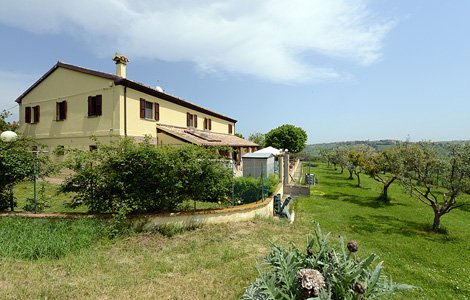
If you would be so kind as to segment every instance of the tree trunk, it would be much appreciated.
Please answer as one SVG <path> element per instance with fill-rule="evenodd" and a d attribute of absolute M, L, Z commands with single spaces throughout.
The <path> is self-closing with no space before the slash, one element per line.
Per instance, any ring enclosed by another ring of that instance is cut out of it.
<path fill-rule="evenodd" d="M 360 187 L 361 186 L 360 175 L 358 174 L 356 174 L 357 178 L 357 186 Z"/>
<path fill-rule="evenodd" d="M 441 214 L 440 216 L 439 212 L 435 211 L 434 214 L 434 220 L 432 230 L 434 231 L 438 231 L 440 228 L 440 220 Z"/>
<path fill-rule="evenodd" d="M 342 166 L 341 166 L 341 173 L 342 175 L 344 171 L 344 167 Z"/>
<path fill-rule="evenodd" d="M 388 193 L 388 189 L 391 184 L 395 181 L 396 177 L 393 177 L 391 180 L 384 184 L 382 198 L 385 202 L 389 202 Z"/>
<path fill-rule="evenodd" d="M 388 190 L 389 184 L 384 184 L 382 196 L 382 200 L 386 202 L 388 202 L 389 201 L 388 196 Z"/>
<path fill-rule="evenodd" d="M 352 180 L 353 178 L 353 172 L 351 170 L 347 170 L 349 171 L 349 178 L 348 179 Z"/>

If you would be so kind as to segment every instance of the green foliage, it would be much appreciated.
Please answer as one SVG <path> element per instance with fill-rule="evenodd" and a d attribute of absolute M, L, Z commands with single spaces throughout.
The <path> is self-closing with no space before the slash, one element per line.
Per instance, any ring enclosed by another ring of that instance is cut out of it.
<path fill-rule="evenodd" d="M 9 130 L 11 131 L 15 131 L 18 127 L 18 123 L 14 121 L 12 122 L 8 122 L 6 119 L 11 116 L 11 113 L 8 111 L 4 110 L 0 112 L 0 132 Z"/>
<path fill-rule="evenodd" d="M 252 133 L 247 139 L 257 144 L 262 148 L 265 147 L 265 135 L 261 133 L 257 132 L 256 133 Z"/>
<path fill-rule="evenodd" d="M 271 146 L 278 149 L 288 149 L 292 153 L 297 153 L 301 151 L 305 148 L 307 139 L 307 135 L 305 131 L 301 128 L 293 125 L 286 124 L 274 129 L 273 129 L 265 135 L 265 146 Z"/>
<path fill-rule="evenodd" d="M 50 170 L 46 167 L 49 163 L 48 157 L 39 155 L 39 157 L 32 152 L 33 147 L 39 147 L 32 140 L 20 135 L 16 140 L 9 142 L 0 141 L 0 209 L 4 209 L 8 207 L 9 199 L 9 185 L 14 184 L 27 179 L 36 172 L 40 176 L 47 174 Z"/>
<path fill-rule="evenodd" d="M 431 207 L 434 213 L 433 230 L 437 232 L 440 228 L 440 218 L 454 209 L 470 203 L 458 200 L 465 193 L 470 193 L 470 144 L 454 144 L 449 147 L 449 153 L 447 157 L 440 156 L 434 144 L 424 142 L 416 144 L 405 144 L 400 146 L 399 150 L 402 166 L 402 171 L 400 175 L 400 180 L 404 186 L 412 195 L 424 204 Z"/>
<path fill-rule="evenodd" d="M 402 171 L 402 165 L 401 160 L 402 158 L 397 147 L 388 148 L 378 153 L 373 153 L 365 158 L 363 166 L 365 173 L 375 180 L 381 183 L 383 186 L 382 195 L 381 193 L 380 199 L 386 202 L 389 202 L 388 189 L 393 182 L 398 178 Z"/>
<path fill-rule="evenodd" d="M 272 174 L 268 178 L 264 178 L 261 181 L 261 178 L 245 177 L 239 177 L 234 179 L 234 193 L 235 199 L 243 201 L 243 203 L 250 203 L 255 202 L 263 198 L 265 198 L 274 193 L 277 186 L 279 180 L 276 175 Z M 261 194 L 264 189 L 264 196 Z"/>
<path fill-rule="evenodd" d="M 34 198 L 28 197 L 24 206 L 22 208 L 26 211 L 34 212 L 32 211 L 41 212 L 50 207 L 49 202 L 49 197 L 46 196 L 46 185 L 44 181 L 43 180 L 40 184 L 39 190 L 37 196 L 36 202 L 36 206 L 35 208 L 34 202 Z"/>
<path fill-rule="evenodd" d="M 383 274 L 382 269 L 383 262 L 376 263 L 378 256 L 373 254 L 362 260 L 356 257 L 357 243 L 353 242 L 348 243 L 347 250 L 341 237 L 340 242 L 340 249 L 335 248 L 331 245 L 328 239 L 329 234 L 322 234 L 319 224 L 316 224 L 313 237 L 308 236 L 306 249 L 303 251 L 294 245 L 289 250 L 273 243 L 270 253 L 258 267 L 260 275 L 258 279 L 246 289 L 245 294 L 240 298 L 244 300 L 283 299 L 377 299 L 394 291 L 413 288 L 411 286 L 395 284 Z M 311 290 L 302 285 L 298 272 L 303 269 L 312 269 L 318 271 L 322 276 L 317 277 L 320 289 L 313 296 Z"/>
<path fill-rule="evenodd" d="M 229 193 L 232 175 L 231 170 L 218 160 L 220 158 L 214 153 L 201 147 L 190 145 L 157 147 L 151 144 L 148 139 L 140 143 L 136 143 L 127 137 L 109 145 L 98 145 L 97 151 L 75 151 L 66 164 L 74 173 L 66 179 L 61 188 L 62 192 L 74 192 L 72 207 L 85 205 L 93 212 L 117 212 L 124 206 L 131 212 L 151 212 L 174 211 L 180 203 L 190 200 L 216 202 L 226 197 Z"/>
<path fill-rule="evenodd" d="M 366 163 L 373 154 L 373 148 L 366 146 L 358 146 L 360 147 L 349 148 L 347 153 L 347 157 L 346 166 L 350 174 L 350 180 L 353 174 L 357 177 L 357 186 L 360 187 L 361 185 L 360 179 L 360 175 L 363 171 Z"/>
<path fill-rule="evenodd" d="M 105 231 L 105 226 L 99 221 L 92 219 L 62 220 L 46 219 L 31 219 L 15 217 L 4 217 L 0 219 L 0 256 L 35 260 L 44 258 L 47 259 L 57 259 L 72 253 L 77 253 L 86 248 L 90 247 L 92 243 L 103 236 Z"/>

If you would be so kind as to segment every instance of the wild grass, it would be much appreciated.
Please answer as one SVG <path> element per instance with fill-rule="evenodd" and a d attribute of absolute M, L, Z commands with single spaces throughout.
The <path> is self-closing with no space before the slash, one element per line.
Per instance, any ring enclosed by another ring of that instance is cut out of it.
<path fill-rule="evenodd" d="M 103 237 L 105 230 L 104 224 L 99 221 L 92 219 L 66 220 L 44 219 L 30 219 L 18 217 L 4 217 L 0 219 L 0 256 L 25 259 L 29 260 L 46 259 L 57 259 L 70 254 L 75 254 L 91 246 L 93 242 Z"/>
<path fill-rule="evenodd" d="M 419 286 L 420 290 L 395 295 L 393 299 L 470 299 L 470 281 L 468 276 L 470 269 L 470 211 L 458 209 L 443 217 L 442 222 L 448 234 L 436 234 L 427 230 L 433 219 L 430 209 L 412 198 L 398 185 L 392 185 L 390 192 L 391 203 L 387 205 L 377 201 L 380 191 L 380 185 L 364 176 L 362 189 L 355 187 L 356 181 L 347 180 L 347 175 L 321 165 L 310 169 L 318 177 L 318 184 L 312 188 L 312 197 L 298 199 L 294 202 L 296 218 L 293 225 L 283 220 L 258 218 L 251 221 L 229 224 L 207 225 L 189 230 L 183 230 L 172 235 L 164 235 L 158 232 L 137 233 L 108 242 L 104 239 L 91 241 L 88 246 L 54 259 L 44 259 L 32 260 L 0 253 L 0 294 L 6 299 L 238 299 L 246 287 L 257 278 L 256 260 L 269 252 L 270 242 L 288 246 L 291 241 L 299 245 L 305 245 L 306 235 L 313 232 L 312 220 L 318 221 L 324 232 L 331 232 L 332 238 L 342 235 L 348 240 L 355 239 L 359 244 L 358 257 L 374 252 L 384 261 L 385 272 L 393 277 L 394 281 Z M 0 244 L 15 242 L 17 234 L 12 234 Z M 0 223 L 2 231 L 5 224 Z"/>
<path fill-rule="evenodd" d="M 44 212 L 87 212 L 87 208 L 84 206 L 73 209 L 68 206 L 67 203 L 70 203 L 72 195 L 68 194 L 58 193 L 58 184 L 53 184 L 48 182 L 38 181 L 37 186 L 37 197 L 40 202 L 40 189 L 42 184 L 44 184 L 45 195 L 45 200 L 48 206 L 44 210 Z M 26 181 L 15 185 L 14 190 L 15 199 L 17 204 L 14 211 L 24 211 L 24 206 L 27 204 L 31 204 L 32 199 L 34 198 L 33 187 L 33 181 Z M 28 198 L 30 199 L 28 202 Z"/>

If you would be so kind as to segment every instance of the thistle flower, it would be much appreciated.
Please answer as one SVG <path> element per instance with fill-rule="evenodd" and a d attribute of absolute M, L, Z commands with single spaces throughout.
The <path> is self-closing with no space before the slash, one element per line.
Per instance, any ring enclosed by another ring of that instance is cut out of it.
<path fill-rule="evenodd" d="M 347 242 L 347 247 L 349 251 L 353 253 L 358 251 L 358 243 L 354 240 Z"/>
<path fill-rule="evenodd" d="M 312 257 L 313 256 L 313 252 L 312 248 L 308 247 L 307 250 L 307 257 Z"/>
<path fill-rule="evenodd" d="M 365 288 L 362 284 L 363 283 L 357 282 L 353 285 L 353 289 L 356 293 L 363 294 L 364 294 L 366 289 Z"/>
<path fill-rule="evenodd" d="M 299 280 L 303 289 L 304 289 L 304 293 L 307 298 L 311 297 L 315 297 L 319 295 L 320 289 L 324 287 L 325 283 L 323 275 L 319 271 L 312 269 L 299 269 L 298 274 Z"/>

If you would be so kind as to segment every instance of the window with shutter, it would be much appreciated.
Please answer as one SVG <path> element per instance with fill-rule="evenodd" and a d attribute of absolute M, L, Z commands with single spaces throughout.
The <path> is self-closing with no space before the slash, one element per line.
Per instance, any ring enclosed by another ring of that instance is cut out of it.
<path fill-rule="evenodd" d="M 96 98 L 96 112 L 98 116 L 102 115 L 102 95 L 97 95 Z"/>
<path fill-rule="evenodd" d="M 145 118 L 145 102 L 146 102 L 145 100 L 141 98 L 140 101 L 140 118 Z"/>
<path fill-rule="evenodd" d="M 61 121 L 66 119 L 67 111 L 67 102 L 65 101 L 61 101 L 63 102 L 57 102 L 56 105 L 56 119 L 57 121 Z"/>
<path fill-rule="evenodd" d="M 155 114 L 154 119 L 157 121 L 159 121 L 160 114 L 159 113 L 159 104 L 157 103 L 155 103 Z"/>
<path fill-rule="evenodd" d="M 193 118 L 194 128 L 197 128 L 198 127 L 197 116 L 198 115 L 193 115 Z"/>
<path fill-rule="evenodd" d="M 140 101 L 140 117 L 146 119 L 152 120 L 156 118 L 156 112 L 154 112 L 154 104 L 153 102 L 149 102 L 144 99 L 141 98 Z"/>
<path fill-rule="evenodd" d="M 33 107 L 33 123 L 38 123 L 40 120 L 40 106 L 37 106 Z"/>
<path fill-rule="evenodd" d="M 231 134 L 233 133 L 233 128 L 232 124 L 228 124 L 228 133 Z"/>
<path fill-rule="evenodd" d="M 102 95 L 97 95 L 95 96 L 89 96 L 88 99 L 88 116 L 98 116 L 102 115 Z"/>
<path fill-rule="evenodd" d="M 25 123 L 31 123 L 31 107 L 25 107 Z"/>

